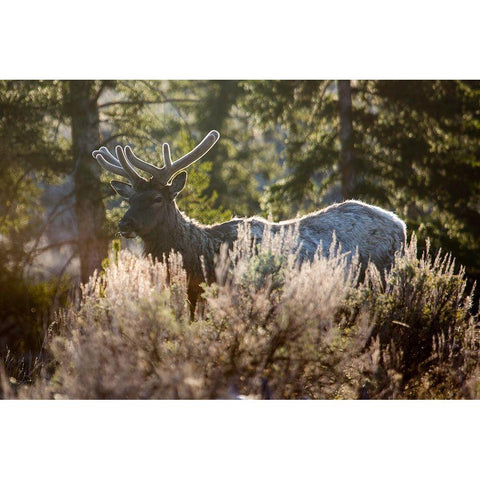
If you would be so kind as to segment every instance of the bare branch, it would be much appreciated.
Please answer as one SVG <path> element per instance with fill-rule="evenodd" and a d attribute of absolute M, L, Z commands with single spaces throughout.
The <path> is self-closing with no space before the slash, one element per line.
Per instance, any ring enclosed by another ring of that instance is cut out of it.
<path fill-rule="evenodd" d="M 49 244 L 43 247 L 38 248 L 33 252 L 28 252 L 31 253 L 35 253 L 35 255 L 38 255 L 44 252 L 54 248 L 58 248 L 67 245 L 77 245 L 78 241 L 75 239 L 76 240 L 71 239 L 73 240 L 66 240 Z"/>
<path fill-rule="evenodd" d="M 185 103 L 197 103 L 201 101 L 197 99 L 181 98 L 165 98 L 161 100 L 137 100 L 139 101 L 131 100 L 123 100 L 108 102 L 98 105 L 98 109 L 119 105 L 138 105 L 140 106 L 153 104 L 176 103 L 174 102 Z"/>

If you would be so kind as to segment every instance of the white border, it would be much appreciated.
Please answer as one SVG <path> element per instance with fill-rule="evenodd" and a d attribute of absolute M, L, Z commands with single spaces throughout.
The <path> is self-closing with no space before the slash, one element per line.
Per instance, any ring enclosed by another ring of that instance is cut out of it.
<path fill-rule="evenodd" d="M 335 1 L 305 0 L 268 2 L 263 0 L 245 0 L 241 2 L 177 0 L 172 2 L 84 0 L 80 3 L 68 5 L 59 0 L 26 1 L 10 2 L 2 6 L 2 60 L 0 68 L 0 78 L 35 79 L 97 78 L 128 79 L 251 79 L 290 78 L 301 79 L 346 78 L 351 79 L 462 78 L 479 79 L 478 25 L 475 2 L 466 0 L 429 2 L 420 0 L 404 0 L 400 2 L 339 0 Z"/>
<path fill-rule="evenodd" d="M 275 479 L 332 478 L 388 479 L 421 478 L 470 478 L 478 469 L 478 445 L 469 434 L 478 432 L 480 426 L 479 403 L 466 401 L 157 401 L 5 401 L 0 406 L 2 432 L 0 443 L 2 454 L 2 475 L 12 472 L 11 478 L 83 479 L 88 478 L 194 478 L 204 479 L 269 478 Z"/>
<path fill-rule="evenodd" d="M 428 2 L 406 0 L 400 2 L 370 1 L 251 1 L 165 2 L 127 1 L 107 2 L 87 0 L 79 3 L 47 0 L 12 2 L 2 6 L 0 78 L 32 79 L 105 78 L 197 79 L 342 78 L 480 78 L 477 18 L 474 1 Z M 58 402 L 0 402 L 2 473 L 11 472 L 10 478 L 142 478 L 153 475 L 166 478 L 262 478 L 309 478 L 313 476 L 332 478 L 469 478 L 477 469 L 478 446 L 470 434 L 479 432 L 479 402 L 305 402 L 153 402 Z"/>

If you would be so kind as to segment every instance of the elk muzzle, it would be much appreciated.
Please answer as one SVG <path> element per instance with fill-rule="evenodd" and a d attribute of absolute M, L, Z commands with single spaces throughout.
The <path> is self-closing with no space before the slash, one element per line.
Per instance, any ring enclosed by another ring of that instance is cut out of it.
<path fill-rule="evenodd" d="M 123 217 L 119 222 L 118 224 L 120 232 L 121 235 L 126 238 L 133 238 L 137 236 L 137 235 L 134 223 L 132 219 Z"/>

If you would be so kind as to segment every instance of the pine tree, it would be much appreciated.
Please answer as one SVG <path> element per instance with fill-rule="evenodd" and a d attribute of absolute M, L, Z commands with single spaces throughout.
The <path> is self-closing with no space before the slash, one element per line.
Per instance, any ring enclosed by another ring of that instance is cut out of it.
<path fill-rule="evenodd" d="M 480 145 L 480 81 L 366 81 L 344 82 L 298 81 L 265 82 L 246 83 L 247 96 L 246 107 L 264 127 L 280 129 L 285 135 L 288 175 L 271 186 L 268 200 L 277 214 L 307 211 L 347 197 L 355 197 L 396 211 L 407 221 L 410 231 L 416 231 L 421 239 L 430 237 L 435 247 L 451 251 L 473 276 L 480 274 L 480 258 L 476 254 L 480 247 L 480 163 L 479 159 Z M 350 115 L 349 96 L 351 100 L 351 120 Z"/>

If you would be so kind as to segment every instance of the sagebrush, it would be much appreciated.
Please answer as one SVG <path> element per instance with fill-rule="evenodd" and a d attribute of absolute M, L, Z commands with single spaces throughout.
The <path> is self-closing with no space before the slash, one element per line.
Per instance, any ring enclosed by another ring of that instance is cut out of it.
<path fill-rule="evenodd" d="M 164 262 L 138 257 L 130 252 L 113 250 L 103 271 L 93 276 L 69 307 L 58 311 L 50 328 L 41 372 L 32 383 L 16 386 L 1 372 L 3 397 L 8 398 L 128 399 L 171 399 L 266 398 L 280 399 L 407 398 L 479 398 L 480 380 L 477 316 L 472 313 L 472 300 L 462 268 L 456 270 L 450 255 L 432 255 L 429 249 L 418 259 L 416 238 L 412 238 L 404 252 L 397 254 L 392 269 L 383 276 L 371 263 L 360 282 L 358 258 L 345 257 L 333 243 L 328 256 L 317 255 L 313 261 L 299 265 L 293 251 L 296 240 L 294 231 L 282 236 L 267 233 L 260 244 L 253 244 L 247 226 L 240 234 L 231 251 L 223 249 L 216 261 L 216 282 L 207 286 L 192 318 L 187 293 L 187 280 L 180 256 L 172 253 Z"/>

